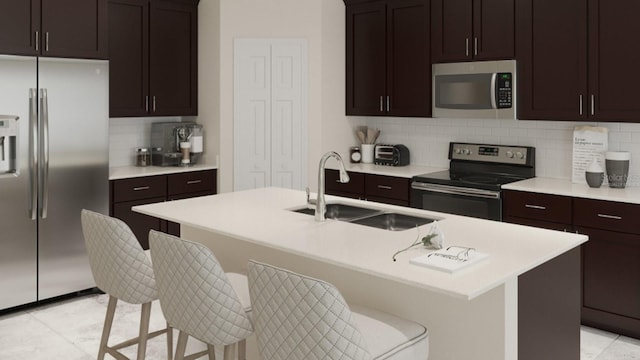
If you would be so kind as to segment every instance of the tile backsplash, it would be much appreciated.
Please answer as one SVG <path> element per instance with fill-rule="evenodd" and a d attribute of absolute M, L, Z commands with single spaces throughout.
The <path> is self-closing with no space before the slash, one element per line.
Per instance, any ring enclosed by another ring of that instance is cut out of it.
<path fill-rule="evenodd" d="M 575 126 L 591 125 L 609 128 L 609 151 L 629 151 L 631 155 L 628 186 L 640 186 L 640 124 L 622 123 L 594 123 L 559 121 L 501 120 L 487 119 L 450 119 L 428 118 L 400 118 L 368 117 L 357 120 L 358 124 L 379 128 L 382 132 L 378 143 L 403 144 L 407 145 L 411 152 L 411 164 L 448 167 L 448 146 L 450 141 L 531 146 L 536 147 L 536 175 L 543 177 L 571 179 L 572 163 L 572 146 L 573 130 Z"/>
<path fill-rule="evenodd" d="M 177 122 L 181 121 L 182 117 L 150 117 L 146 118 L 137 117 L 135 118 L 110 118 L 109 123 L 109 167 L 130 166 L 135 165 L 135 149 L 141 147 L 150 147 L 150 142 L 151 124 L 157 122 Z"/>

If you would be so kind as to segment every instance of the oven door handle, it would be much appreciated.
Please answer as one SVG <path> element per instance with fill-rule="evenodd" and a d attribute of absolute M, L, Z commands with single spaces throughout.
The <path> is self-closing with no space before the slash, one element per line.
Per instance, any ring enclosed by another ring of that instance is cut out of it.
<path fill-rule="evenodd" d="M 411 188 L 417 190 L 434 192 L 453 195 L 457 195 L 481 198 L 496 199 L 500 199 L 500 192 L 480 189 L 469 188 L 426 183 L 422 182 L 412 182 Z"/>

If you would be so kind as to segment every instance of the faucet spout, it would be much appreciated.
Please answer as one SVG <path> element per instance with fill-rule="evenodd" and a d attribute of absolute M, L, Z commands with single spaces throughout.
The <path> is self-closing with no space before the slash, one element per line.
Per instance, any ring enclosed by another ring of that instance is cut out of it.
<path fill-rule="evenodd" d="M 334 151 L 329 151 L 322 156 L 319 163 L 318 178 L 318 188 L 315 215 L 315 221 L 321 222 L 326 220 L 326 212 L 325 189 L 325 166 L 326 162 L 329 158 L 334 157 L 338 161 L 340 177 L 339 181 L 342 183 L 348 183 L 350 179 L 348 174 L 345 168 L 344 163 L 340 155 Z"/>

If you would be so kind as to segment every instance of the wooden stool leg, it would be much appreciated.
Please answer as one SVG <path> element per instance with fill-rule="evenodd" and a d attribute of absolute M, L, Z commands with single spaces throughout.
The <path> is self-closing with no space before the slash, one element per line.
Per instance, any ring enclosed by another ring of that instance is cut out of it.
<path fill-rule="evenodd" d="M 151 302 L 143 304 L 142 305 L 141 321 L 140 323 L 139 338 L 137 360 L 145 360 L 147 340 L 148 338 L 151 307 Z"/>
<path fill-rule="evenodd" d="M 240 340 L 237 345 L 238 351 L 238 360 L 246 360 L 246 339 L 242 339 L 244 340 Z"/>
<path fill-rule="evenodd" d="M 179 333 L 174 360 L 184 360 L 185 355 L 188 336 L 184 331 L 180 331 Z"/>
<path fill-rule="evenodd" d="M 167 355 L 168 353 L 167 358 L 168 360 L 172 360 L 173 358 L 173 329 L 169 324 L 167 321 Z"/>
<path fill-rule="evenodd" d="M 96 360 L 104 360 L 108 344 L 108 341 L 114 318 L 116 306 L 118 299 L 110 295 L 104 323 L 98 355 Z"/>
<path fill-rule="evenodd" d="M 235 344 L 231 344 L 233 345 L 225 345 L 224 348 L 224 354 L 223 359 L 226 360 L 233 360 L 235 357 Z"/>
<path fill-rule="evenodd" d="M 213 345 L 211 345 L 207 344 L 207 347 L 209 360 L 215 360 L 216 356 L 215 355 L 215 349 Z"/>

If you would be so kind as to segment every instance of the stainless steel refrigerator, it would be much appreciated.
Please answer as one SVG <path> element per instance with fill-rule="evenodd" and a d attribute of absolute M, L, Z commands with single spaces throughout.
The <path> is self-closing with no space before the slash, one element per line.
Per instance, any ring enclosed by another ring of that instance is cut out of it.
<path fill-rule="evenodd" d="M 8 56 L 0 56 L 0 186 L 0 310 L 34 302 L 94 287 L 81 229 L 80 210 L 86 208 L 106 214 L 108 210 L 108 61 Z"/>

